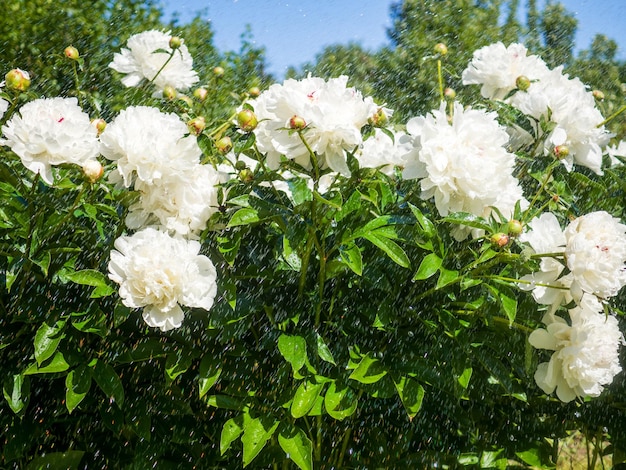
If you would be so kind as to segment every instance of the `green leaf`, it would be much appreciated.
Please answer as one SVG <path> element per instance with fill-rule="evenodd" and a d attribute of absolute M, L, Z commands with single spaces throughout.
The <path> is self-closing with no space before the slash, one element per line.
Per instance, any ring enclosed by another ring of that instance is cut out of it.
<path fill-rule="evenodd" d="M 317 354 L 321 359 L 334 365 L 336 365 L 333 355 L 329 348 L 322 337 L 316 332 L 316 336 Z"/>
<path fill-rule="evenodd" d="M 428 238 L 434 238 L 437 234 L 436 227 L 417 207 L 409 203 L 410 208 L 417 220 L 419 228 L 420 233 L 421 233 Z"/>
<path fill-rule="evenodd" d="M 322 390 L 324 385 L 323 383 L 316 383 L 309 380 L 305 379 L 297 389 L 292 401 L 290 409 L 291 415 L 295 418 L 299 418 L 305 416 L 311 410 Z"/>
<path fill-rule="evenodd" d="M 287 181 L 288 186 L 291 192 L 295 205 L 299 205 L 303 203 L 308 201 L 312 201 L 313 197 L 313 194 L 310 188 L 308 187 L 307 180 L 297 177 L 299 178 L 292 178 Z"/>
<path fill-rule="evenodd" d="M 373 359 L 367 355 L 362 358 L 362 359 L 356 368 L 349 377 L 349 378 L 365 384 L 370 384 L 375 383 L 384 377 L 388 372 L 381 363 L 377 359 Z"/>
<path fill-rule="evenodd" d="M 467 389 L 468 386 L 472 375 L 473 370 L 472 367 L 467 367 L 459 377 L 458 380 L 459 383 L 463 389 Z"/>
<path fill-rule="evenodd" d="M 88 393 L 91 385 L 91 372 L 89 368 L 81 364 L 77 369 L 70 371 L 66 377 L 65 383 L 66 387 L 66 407 L 70 413 L 78 406 Z"/>
<path fill-rule="evenodd" d="M 205 355 L 200 363 L 199 370 L 199 397 L 202 398 L 218 380 L 222 372 L 222 368 L 217 358 L 210 354 Z"/>
<path fill-rule="evenodd" d="M 515 320 L 517 311 L 517 300 L 513 297 L 507 295 L 501 291 L 500 291 L 499 295 L 499 299 L 504 310 L 509 320 L 509 325 L 512 325 Z"/>
<path fill-rule="evenodd" d="M 297 427 L 283 423 L 278 436 L 278 440 L 279 444 L 289 458 L 302 470 L 312 470 L 313 466 L 312 453 L 312 443 L 303 431 Z"/>
<path fill-rule="evenodd" d="M 516 455 L 524 462 L 529 465 L 533 467 L 541 468 L 545 468 L 544 463 L 541 457 L 541 450 L 538 448 L 532 448 L 525 451 L 520 452 L 516 452 Z"/>
<path fill-rule="evenodd" d="M 300 336 L 295 336 L 283 334 L 278 338 L 278 348 L 281 354 L 292 366 L 294 373 L 300 370 L 305 363 L 307 358 L 306 347 L 306 342 L 304 338 Z"/>
<path fill-rule="evenodd" d="M 257 222 L 260 220 L 256 209 L 244 207 L 236 211 L 229 222 L 228 227 L 247 225 Z"/>
<path fill-rule="evenodd" d="M 358 402 L 358 400 L 348 385 L 340 385 L 335 381 L 329 385 L 324 398 L 324 405 L 328 414 L 335 419 L 342 420 L 350 416 L 355 412 Z"/>
<path fill-rule="evenodd" d="M 16 414 L 18 414 L 28 405 L 30 390 L 30 379 L 17 373 L 16 375 L 10 376 L 5 379 L 3 386 L 3 393 L 4 397 L 12 411 Z"/>
<path fill-rule="evenodd" d="M 230 419 L 224 423 L 221 434 L 220 439 L 220 452 L 222 456 L 229 449 L 231 445 L 243 432 L 243 417 L 239 415 L 238 417 Z"/>
<path fill-rule="evenodd" d="M 361 251 L 357 245 L 353 243 L 350 243 L 346 246 L 340 247 L 340 255 L 344 263 L 356 274 L 360 276 L 362 275 L 363 266 L 362 259 Z"/>
<path fill-rule="evenodd" d="M 241 439 L 243 446 L 243 464 L 245 468 L 260 452 L 274 433 L 280 422 L 265 418 L 253 418 L 246 414 L 243 423 L 243 434 Z"/>
<path fill-rule="evenodd" d="M 394 262 L 403 267 L 408 268 L 410 267 L 410 262 L 404 250 L 394 241 L 384 236 L 380 236 L 376 231 L 372 231 L 362 236 L 371 242 L 387 254 Z"/>
<path fill-rule="evenodd" d="M 65 320 L 58 320 L 53 326 L 49 326 L 47 323 L 43 323 L 38 329 L 35 335 L 34 342 L 35 358 L 38 365 L 41 365 L 44 361 L 48 359 L 55 353 L 60 342 L 66 336 L 63 332 L 65 324 Z"/>
<path fill-rule="evenodd" d="M 187 371 L 187 370 L 191 365 L 193 357 L 192 354 L 184 349 L 178 349 L 170 353 L 167 356 L 165 367 L 165 373 L 170 380 L 175 380 L 180 375 Z"/>
<path fill-rule="evenodd" d="M 359 229 L 354 233 L 353 238 L 361 237 L 370 232 L 378 228 L 388 225 L 392 221 L 392 216 L 380 216 L 370 221 L 365 225 Z"/>
<path fill-rule="evenodd" d="M 242 411 L 246 408 L 246 404 L 244 400 L 226 395 L 219 394 L 217 395 L 213 395 L 207 396 L 206 400 L 208 405 L 218 408 Z"/>
<path fill-rule="evenodd" d="M 113 368 L 108 364 L 99 359 L 98 358 L 93 369 L 93 377 L 97 384 L 101 389 L 110 399 L 114 400 L 119 408 L 123 407 L 124 399 L 124 391 L 122 383 L 118 375 Z"/>
<path fill-rule="evenodd" d="M 63 275 L 64 278 L 73 282 L 77 284 L 98 287 L 108 286 L 107 279 L 104 274 L 96 270 L 90 269 L 86 269 L 80 271 L 70 272 L 64 272 Z"/>
<path fill-rule="evenodd" d="M 31 375 L 63 372 L 69 369 L 69 365 L 61 352 L 56 352 L 54 356 L 46 361 L 40 366 L 36 363 L 31 364 L 25 371 L 24 369 L 23 375 Z"/>
<path fill-rule="evenodd" d="M 79 468 L 83 456 L 85 452 L 76 450 L 69 450 L 65 452 L 57 452 L 47 453 L 44 455 L 36 457 L 26 466 L 26 470 L 38 470 L 42 469 L 51 470 L 75 470 Z"/>
<path fill-rule="evenodd" d="M 434 253 L 430 253 L 423 258 L 417 271 L 412 279 L 413 281 L 424 280 L 429 278 L 433 275 L 438 271 L 442 264 L 442 260 L 439 256 Z"/>
<path fill-rule="evenodd" d="M 442 219 L 443 221 L 448 222 L 453 224 L 464 225 L 469 227 L 481 229 L 486 231 L 490 231 L 492 229 L 485 219 L 482 218 L 470 213 L 460 212 L 455 212 L 457 213 L 452 213 Z"/>
<path fill-rule="evenodd" d="M 412 420 L 417 414 L 421 408 L 424 395 L 424 388 L 414 379 L 410 377 L 401 377 L 397 380 L 394 380 L 395 386 L 402 403 L 406 410 L 410 420 Z"/>
<path fill-rule="evenodd" d="M 109 330 L 107 326 L 107 319 L 103 312 L 99 309 L 86 315 L 81 315 L 81 320 L 72 319 L 72 326 L 81 332 L 95 334 L 103 338 L 108 334 Z"/>
<path fill-rule="evenodd" d="M 440 275 L 437 281 L 436 288 L 440 289 L 456 281 L 459 277 L 458 271 L 454 270 L 449 270 L 442 267 L 440 269 Z"/>

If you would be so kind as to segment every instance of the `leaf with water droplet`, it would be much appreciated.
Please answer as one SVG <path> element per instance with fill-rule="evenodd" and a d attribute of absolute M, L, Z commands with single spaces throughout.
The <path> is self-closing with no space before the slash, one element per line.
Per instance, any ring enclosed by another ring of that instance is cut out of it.
<path fill-rule="evenodd" d="M 66 390 L 66 407 L 70 413 L 80 404 L 87 394 L 91 385 L 91 373 L 90 369 L 83 365 L 82 365 L 68 373 L 65 380 Z"/>
<path fill-rule="evenodd" d="M 313 468 L 312 453 L 312 442 L 306 435 L 303 430 L 295 426 L 286 423 L 282 423 L 278 437 L 279 444 L 289 458 L 302 470 L 309 470 Z"/>
<path fill-rule="evenodd" d="M 51 326 L 44 322 L 38 329 L 35 335 L 34 342 L 35 358 L 38 365 L 40 365 L 55 353 L 60 342 L 66 336 L 63 332 L 65 324 L 65 320 L 60 320 Z"/>
<path fill-rule="evenodd" d="M 259 418 L 253 418 L 249 415 L 245 413 L 243 423 L 243 434 L 241 438 L 243 446 L 243 463 L 244 467 L 251 463 L 254 458 L 258 455 L 265 446 L 267 442 L 273 435 L 279 424 L 279 422 L 267 417 Z"/>

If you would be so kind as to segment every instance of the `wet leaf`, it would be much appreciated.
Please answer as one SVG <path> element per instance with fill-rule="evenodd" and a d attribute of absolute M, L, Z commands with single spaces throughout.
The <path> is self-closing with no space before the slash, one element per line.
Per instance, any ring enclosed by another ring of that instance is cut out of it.
<path fill-rule="evenodd" d="M 321 359 L 334 365 L 336 365 L 335 361 L 333 357 L 332 353 L 322 337 L 322 336 L 316 333 L 316 337 L 317 353 Z"/>
<path fill-rule="evenodd" d="M 395 242 L 389 238 L 382 236 L 376 230 L 363 235 L 363 237 L 370 241 L 388 255 L 394 262 L 403 267 L 408 268 L 410 267 L 410 262 L 404 250 Z"/>
<path fill-rule="evenodd" d="M 282 423 L 278 437 L 279 444 L 289 458 L 302 470 L 311 470 L 313 467 L 312 450 L 313 446 L 311 441 L 302 430 L 294 426 Z"/>
<path fill-rule="evenodd" d="M 229 222 L 228 227 L 247 225 L 260 221 L 257 210 L 251 208 L 245 207 L 236 211 Z"/>
<path fill-rule="evenodd" d="M 4 380 L 3 389 L 3 393 L 4 397 L 12 411 L 16 414 L 19 414 L 28 404 L 30 392 L 30 379 L 22 375 L 18 374 L 9 377 Z"/>
<path fill-rule="evenodd" d="M 241 438 L 243 446 L 243 463 L 244 467 L 250 464 L 261 451 L 274 433 L 280 422 L 267 418 L 253 418 L 248 415 L 244 415 L 243 428 L 243 434 Z"/>
<path fill-rule="evenodd" d="M 24 370 L 23 375 L 29 375 L 42 374 L 64 372 L 69 368 L 69 365 L 61 352 L 56 352 L 54 356 L 43 362 L 39 367 L 37 363 L 34 363 Z"/>
<path fill-rule="evenodd" d="M 283 334 L 278 338 L 278 348 L 281 354 L 291 365 L 294 372 L 299 371 L 305 363 L 307 358 L 306 347 L 306 342 L 304 338 L 300 336 L 296 336 Z"/>
<path fill-rule="evenodd" d="M 358 400 L 348 385 L 340 385 L 334 380 L 327 389 L 324 399 L 324 405 L 328 414 L 335 419 L 342 420 L 352 415 L 355 411 L 358 404 Z"/>
<path fill-rule="evenodd" d="M 227 452 L 231 445 L 243 432 L 243 416 L 238 416 L 238 417 L 230 419 L 224 423 L 220 437 L 220 452 L 222 456 Z"/>
<path fill-rule="evenodd" d="M 305 379 L 297 389 L 292 401 L 291 408 L 290 406 L 291 415 L 295 418 L 299 418 L 307 415 L 315 403 L 323 388 L 324 384 L 322 383 L 316 383 L 309 380 Z"/>
<path fill-rule="evenodd" d="M 41 469 L 52 470 L 74 470 L 79 468 L 84 452 L 85 451 L 71 450 L 64 452 L 57 452 L 47 453 L 44 455 L 36 457 L 26 466 L 26 470 L 37 470 Z"/>
<path fill-rule="evenodd" d="M 430 253 L 423 258 L 417 271 L 411 280 L 415 281 L 428 279 L 438 271 L 442 264 L 442 260 L 439 256 L 434 253 Z"/>
<path fill-rule="evenodd" d="M 220 377 L 223 368 L 220 365 L 220 361 L 212 355 L 208 354 L 203 357 L 199 367 L 199 397 L 202 398 L 210 390 Z"/>
<path fill-rule="evenodd" d="M 101 360 L 98 359 L 95 364 L 92 375 L 97 384 L 106 395 L 117 404 L 120 409 L 122 408 L 124 401 L 124 391 L 122 383 L 118 375 L 112 367 Z"/>
<path fill-rule="evenodd" d="M 384 377 L 388 372 L 381 363 L 377 359 L 373 359 L 367 355 L 362 358 L 362 359 L 356 368 L 349 377 L 349 378 L 365 384 L 370 384 L 375 383 Z"/>
<path fill-rule="evenodd" d="M 44 322 L 38 329 L 35 335 L 34 342 L 35 357 L 38 365 L 41 365 L 44 361 L 48 359 L 55 353 L 60 342 L 66 336 L 63 332 L 65 324 L 65 320 L 60 320 L 51 326 Z"/>
<path fill-rule="evenodd" d="M 356 274 L 360 276 L 362 275 L 363 265 L 361 252 L 358 246 L 354 243 L 350 243 L 344 247 L 343 245 L 340 249 L 340 255 L 344 263 Z"/>
<path fill-rule="evenodd" d="M 415 417 L 421 408 L 424 395 L 424 388 L 414 379 L 410 377 L 401 377 L 397 380 L 394 381 L 395 386 L 402 403 L 408 415 L 411 420 Z"/>
<path fill-rule="evenodd" d="M 65 383 L 66 387 L 66 407 L 70 413 L 80 404 L 87 394 L 91 385 L 91 370 L 85 366 L 81 365 L 77 369 L 70 371 L 66 377 Z"/>

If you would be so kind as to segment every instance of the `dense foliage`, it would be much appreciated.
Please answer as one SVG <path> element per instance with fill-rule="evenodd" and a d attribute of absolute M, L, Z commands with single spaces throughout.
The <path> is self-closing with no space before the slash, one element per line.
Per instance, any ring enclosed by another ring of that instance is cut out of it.
<path fill-rule="evenodd" d="M 532 81 L 480 94 L 489 67 L 467 72 L 473 52 L 506 36 L 507 44 L 524 38 L 512 15 L 502 28 L 497 23 L 500 2 L 402 2 L 393 9 L 392 47 L 374 54 L 356 45 L 332 47 L 320 55 L 315 74 L 336 76 L 348 66 L 363 95 L 339 79 L 308 78 L 270 85 L 261 50 L 244 34 L 240 51 L 223 54 L 213 48 L 211 26 L 199 18 L 184 27 L 162 25 L 152 3 L 121 0 L 59 10 L 44 1 L 23 2 L 1 21 L 7 53 L 2 58 L 3 75 L 18 66 L 31 74 L 10 75 L 1 91 L 0 206 L 0 362 L 4 400 L 0 414 L 0 466 L 8 468 L 307 468 L 555 467 L 562 440 L 579 430 L 591 446 L 587 464 L 626 462 L 626 379 L 615 369 L 626 362 L 620 331 L 625 331 L 623 237 L 626 148 L 608 134 L 623 129 L 623 64 L 616 63 L 614 41 L 598 36 L 588 52 L 567 60 L 586 82 L 606 84 L 604 99 L 556 72 L 553 55 Z M 543 365 L 552 358 L 546 339 L 562 333 L 561 342 L 587 354 L 565 353 L 605 375 L 589 384 L 576 365 L 551 388 Z M 556 101 L 538 111 L 524 100 L 543 83 L 569 90 L 570 100 L 580 99 L 580 123 L 558 114 L 569 105 Z M 150 40 L 166 42 L 127 62 L 121 53 L 139 33 L 153 29 L 176 32 L 184 42 L 154 31 Z M 157 70 L 129 88 L 122 84 L 143 59 Z M 546 32 L 564 12 L 552 6 L 539 22 Z M 611 256 L 594 265 L 576 234 L 589 234 L 593 256 Z M 576 322 L 582 315 L 604 333 L 602 342 Z M 157 81 L 168 73 L 184 82 L 176 88 Z M 593 213 L 602 213 L 592 230 L 583 226 Z M 55 10 L 55 22 L 30 22 Z M 552 215 L 557 226 L 538 221 L 542 212 Z M 193 72 L 184 59 L 187 49 L 193 60 Z M 586 256 L 583 268 L 572 260 Z"/>

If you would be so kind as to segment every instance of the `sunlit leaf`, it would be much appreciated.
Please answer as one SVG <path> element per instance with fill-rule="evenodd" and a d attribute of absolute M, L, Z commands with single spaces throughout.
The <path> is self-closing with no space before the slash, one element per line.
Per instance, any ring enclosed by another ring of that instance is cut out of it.
<path fill-rule="evenodd" d="M 378 359 L 374 359 L 367 355 L 362 358 L 362 359 L 356 368 L 351 374 L 349 378 L 365 384 L 371 384 L 376 382 L 383 378 L 388 372 Z"/>
<path fill-rule="evenodd" d="M 335 419 L 342 420 L 352 415 L 355 411 L 358 404 L 358 400 L 348 385 L 340 385 L 335 381 L 333 381 L 328 388 L 325 394 L 324 401 L 324 406 L 328 414 Z"/>
<path fill-rule="evenodd" d="M 421 408 L 424 395 L 424 388 L 414 379 L 410 377 L 405 377 L 403 376 L 394 381 L 395 386 L 402 403 L 403 404 L 408 415 L 411 420 L 415 417 Z"/>
<path fill-rule="evenodd" d="M 274 433 L 280 422 L 265 418 L 253 418 L 246 414 L 243 423 L 243 434 L 241 438 L 243 446 L 243 463 L 244 467 L 250 464 L 255 457 L 259 454 Z"/>
<path fill-rule="evenodd" d="M 44 322 L 38 329 L 35 335 L 34 342 L 35 357 L 38 365 L 40 365 L 55 353 L 60 342 L 66 336 L 63 332 L 65 325 L 65 320 L 60 320 L 51 326 Z"/>
<path fill-rule="evenodd" d="M 313 446 L 311 441 L 302 430 L 294 426 L 282 423 L 278 437 L 279 444 L 288 457 L 302 470 L 312 470 L 313 466 L 312 451 Z"/>
<path fill-rule="evenodd" d="M 385 252 L 394 262 L 403 267 L 408 268 L 410 267 L 410 262 L 404 250 L 394 241 L 386 237 L 378 235 L 376 231 L 372 231 L 365 234 L 362 236 Z"/>
<path fill-rule="evenodd" d="M 76 369 L 70 371 L 66 377 L 65 383 L 66 387 L 66 407 L 70 413 L 80 404 L 87 394 L 91 385 L 91 373 L 90 369 L 84 366 L 81 366 Z"/>
<path fill-rule="evenodd" d="M 299 418 L 306 415 L 310 411 L 321 392 L 324 385 L 323 383 L 317 383 L 313 382 L 306 378 L 297 389 L 292 401 L 291 408 L 290 406 L 291 415 L 295 418 Z"/>
<path fill-rule="evenodd" d="M 65 359 L 62 353 L 57 351 L 52 357 L 45 361 L 39 367 L 37 363 L 34 363 L 24 370 L 23 375 L 28 375 L 43 374 L 63 372 L 69 369 L 69 365 Z"/>
<path fill-rule="evenodd" d="M 252 208 L 245 207 L 236 211 L 233 215 L 228 224 L 229 227 L 247 225 L 260 221 L 257 210 Z"/>
<path fill-rule="evenodd" d="M 340 255 L 343 262 L 355 273 L 360 276 L 362 275 L 363 265 L 361 252 L 358 246 L 353 243 L 351 243 L 346 246 L 342 246 L 340 249 Z"/>
<path fill-rule="evenodd" d="M 438 271 L 442 264 L 442 260 L 439 256 L 434 253 L 430 253 L 423 258 L 417 271 L 411 280 L 415 281 L 428 279 Z"/>
<path fill-rule="evenodd" d="M 202 398 L 211 388 L 217 381 L 221 375 L 222 369 L 220 362 L 217 358 L 210 354 L 205 355 L 200 363 L 199 370 L 199 397 Z"/>
<path fill-rule="evenodd" d="M 317 353 L 321 359 L 334 365 L 336 365 L 335 361 L 333 357 L 332 353 L 322 337 L 322 336 L 316 333 L 316 337 Z"/>
<path fill-rule="evenodd" d="M 4 379 L 3 388 L 3 393 L 4 397 L 12 411 L 16 414 L 19 414 L 28 404 L 30 392 L 30 379 L 17 373 L 16 375 L 10 376 Z"/>
<path fill-rule="evenodd" d="M 300 336 L 282 334 L 278 340 L 278 348 L 281 354 L 291 365 L 294 371 L 297 372 L 304 365 L 307 358 L 306 347 L 306 342 L 304 338 Z"/>
<path fill-rule="evenodd" d="M 108 364 L 99 359 L 95 364 L 92 375 L 97 384 L 110 400 L 114 401 L 120 409 L 124 402 L 124 391 L 122 383 L 118 375 L 113 368 Z"/>
<path fill-rule="evenodd" d="M 230 419 L 224 423 L 220 437 L 220 451 L 221 455 L 228 451 L 231 445 L 243 432 L 243 416 L 238 416 L 238 417 Z"/>

